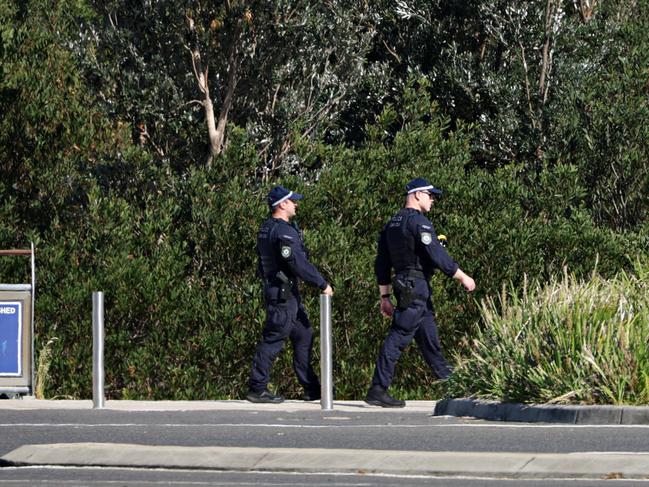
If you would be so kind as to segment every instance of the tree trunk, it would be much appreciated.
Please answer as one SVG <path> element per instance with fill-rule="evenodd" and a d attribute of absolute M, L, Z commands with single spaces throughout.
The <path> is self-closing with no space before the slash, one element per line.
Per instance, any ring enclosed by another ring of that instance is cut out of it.
<path fill-rule="evenodd" d="M 240 63 L 236 43 L 233 43 L 229 56 L 228 67 L 228 82 L 225 97 L 218 117 L 218 121 L 214 130 L 213 137 L 210 127 L 210 135 L 211 149 L 213 155 L 219 154 L 224 150 L 225 133 L 229 112 L 231 108 L 238 79 L 238 75 Z M 212 123 L 214 123 L 214 118 L 212 115 Z M 219 151 L 214 153 L 215 148 Z"/>
<path fill-rule="evenodd" d="M 597 4 L 597 0 L 579 0 L 579 10 L 582 21 L 586 23 L 590 21 L 593 15 L 594 10 Z"/>
<path fill-rule="evenodd" d="M 551 51 L 554 34 L 553 32 L 556 20 L 555 17 L 557 9 L 560 7 L 560 3 L 556 0 L 547 0 L 545 24 L 545 39 L 542 51 L 542 60 L 541 71 L 539 79 L 539 95 L 542 100 L 543 105 L 547 98 L 547 78 L 552 67 L 552 56 Z"/>
<path fill-rule="evenodd" d="M 213 103 L 209 96 L 205 96 L 203 103 L 207 127 L 210 152 L 211 156 L 208 162 L 208 167 L 211 163 L 211 158 L 220 154 L 222 150 L 224 135 L 224 130 L 218 130 L 221 126 L 221 117 L 219 117 L 219 122 L 218 127 L 215 118 Z"/>
<path fill-rule="evenodd" d="M 207 164 L 210 168 L 213 157 L 222 153 L 224 147 L 225 135 L 229 112 L 231 108 L 237 81 L 240 62 L 237 47 L 237 42 L 232 43 L 228 61 L 228 81 L 223 103 L 217 117 L 215 113 L 214 104 L 210 95 L 209 82 L 209 65 L 204 67 L 202 57 L 196 40 L 193 46 L 189 49 L 192 56 L 192 65 L 199 90 L 202 95 L 201 103 L 204 108 L 210 150 Z M 196 31 L 193 19 L 187 17 L 188 29 L 192 35 L 196 39 Z"/>

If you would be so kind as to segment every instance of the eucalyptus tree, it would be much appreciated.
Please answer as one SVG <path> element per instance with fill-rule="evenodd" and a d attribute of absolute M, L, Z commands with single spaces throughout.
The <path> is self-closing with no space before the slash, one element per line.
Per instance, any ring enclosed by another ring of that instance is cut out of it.
<path fill-rule="evenodd" d="M 207 160 L 208 164 L 228 145 L 228 123 L 246 128 L 270 171 L 287 159 L 296 140 L 321 136 L 336 125 L 337 117 L 369 74 L 380 72 L 367 64 L 365 55 L 375 31 L 367 20 L 366 8 L 345 0 L 314 3 L 302 0 L 282 0 L 275 2 L 255 0 L 199 1 L 192 0 L 93 1 L 99 21 L 84 27 L 94 43 L 85 53 L 89 75 L 100 95 L 117 116 L 123 117 L 132 124 L 134 138 L 154 151 L 159 157 L 182 161 Z"/>
<path fill-rule="evenodd" d="M 485 164 L 493 166 L 523 159 L 542 159 L 544 152 L 548 147 L 555 101 L 561 98 L 564 85 L 601 63 L 603 53 L 614 49 L 615 41 L 611 34 L 639 13 L 639 2 L 584 0 L 527 0 L 520 2 L 497 0 L 444 1 L 440 0 L 386 0 L 377 7 L 382 13 L 377 36 L 384 48 L 381 56 L 392 65 L 395 76 L 404 76 L 412 72 L 423 73 L 431 83 L 432 95 L 453 118 L 477 124 L 481 138 L 476 141 L 476 157 Z"/>
<path fill-rule="evenodd" d="M 598 221 L 620 229 L 634 228 L 646 221 L 647 203 L 643 197 L 649 184 L 646 161 L 649 154 L 646 130 L 648 126 L 646 78 L 648 1 L 644 0 L 528 0 L 517 2 L 498 0 L 445 1 L 437 0 L 387 0 L 374 5 L 382 13 L 377 28 L 375 53 L 391 67 L 392 83 L 414 72 L 426 77 L 433 97 L 454 122 L 467 122 L 474 125 L 473 155 L 476 165 L 493 168 L 520 163 L 521 175 L 541 173 L 547 165 L 570 164 L 578 168 L 580 185 L 587 190 L 582 199 Z"/>
<path fill-rule="evenodd" d="M 75 217 L 75 212 L 83 199 L 83 188 L 91 172 L 95 170 L 108 148 L 118 145 L 118 133 L 93 103 L 93 98 L 86 88 L 84 79 L 69 48 L 71 40 L 78 36 L 78 19 L 89 17 L 92 13 L 83 2 L 63 0 L 55 2 L 10 0 L 0 2 L 0 170 L 0 199 L 4 210 L 11 213 L 11 221 L 2 216 L 3 221 L 20 222 L 2 230 L 0 237 L 5 242 L 24 244 L 26 232 L 36 241 L 49 229 Z"/>

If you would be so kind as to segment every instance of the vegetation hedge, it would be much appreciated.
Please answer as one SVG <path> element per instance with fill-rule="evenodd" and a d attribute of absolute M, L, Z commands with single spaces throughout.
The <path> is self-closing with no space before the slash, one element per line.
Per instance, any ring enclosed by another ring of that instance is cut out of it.
<path fill-rule="evenodd" d="M 376 238 L 383 224 L 403 204 L 403 187 L 410 178 L 424 175 L 446 192 L 430 214 L 438 232 L 449 236 L 449 251 L 478 283 L 476 294 L 468 296 L 456 282 L 439 275 L 434 278 L 434 298 L 443 345 L 449 356 L 462 356 L 480 318 L 479 300 L 498 293 L 504 281 L 519 285 L 525 274 L 548 280 L 566 265 L 577 275 L 587 276 L 596 264 L 605 277 L 630 266 L 630 257 L 641 247 L 642 232 L 620 234 L 595 225 L 580 202 L 584 191 L 573 167 L 558 165 L 532 175 L 515 166 L 493 172 L 471 167 L 468 147 L 469 127 L 449 131 L 448 122 L 425 97 L 391 142 L 380 138 L 391 107 L 367 131 L 374 136 L 360 148 L 305 144 L 302 157 L 315 167 L 311 181 L 287 174 L 280 180 L 263 181 L 255 175 L 254 155 L 242 135 L 210 169 L 202 167 L 180 175 L 168 166 L 156 166 L 134 154 L 136 184 L 119 187 L 96 176 L 87 181 L 87 200 L 75 208 L 75 218 L 58 222 L 41 235 L 27 234 L 36 240 L 39 283 L 36 310 L 37 352 L 50 348 L 51 360 L 45 392 L 48 397 L 89 397 L 91 393 L 91 291 L 101 290 L 106 294 L 106 381 L 108 398 L 153 399 L 220 399 L 241 397 L 264 318 L 254 247 L 257 228 L 268 212 L 263 199 L 271 186 L 279 182 L 307 195 L 297 212 L 312 259 L 334 286 L 334 377 L 340 398 L 361 398 L 369 382 L 378 350 L 390 323 L 378 314 L 378 294 L 372 270 Z M 413 346 L 400 361 L 394 384 L 396 394 L 406 398 L 432 398 L 443 392 Z M 290 397 L 301 392 L 291 370 L 290 350 L 276 361 L 271 386 Z M 318 333 L 317 291 L 306 289 L 306 304 Z M 4 259 L 3 275 L 18 274 L 15 262 Z M 12 241 L 5 225 L 4 242 Z"/>
<path fill-rule="evenodd" d="M 250 20 L 247 10 L 214 11 L 211 4 L 194 12 L 197 22 L 227 19 L 222 45 L 204 38 L 203 49 L 235 45 L 245 54 L 223 153 L 208 155 L 204 111 L 194 99 L 198 90 L 184 42 L 203 42 L 185 37 L 191 9 L 182 12 L 172 5 L 72 0 L 45 2 L 11 0 L 0 7 L 0 248 L 25 247 L 32 240 L 37 248 L 36 350 L 41 364 L 38 388 L 47 397 L 91 397 L 91 292 L 106 292 L 106 381 L 108 398 L 217 399 L 241 397 L 264 318 L 254 252 L 256 230 L 268 212 L 263 198 L 278 182 L 307 195 L 297 215 L 313 260 L 334 286 L 334 377 L 340 398 L 361 398 L 369 383 L 375 359 L 390 322 L 379 316 L 373 262 L 377 235 L 383 224 L 403 203 L 403 186 L 412 177 L 426 177 L 444 189 L 444 196 L 429 214 L 438 232 L 449 236 L 449 251 L 478 283 L 477 291 L 469 297 L 453 279 L 433 278 L 434 298 L 443 346 L 457 364 L 473 354 L 472 343 L 488 327 L 481 302 L 499 294 L 504 283 L 520 289 L 526 280 L 552 283 L 566 266 L 575 279 L 587 279 L 595 268 L 603 280 L 634 271 L 633 264 L 649 248 L 647 142 L 647 2 L 609 2 L 587 19 L 566 3 L 556 15 L 556 23 L 566 14 L 565 29 L 552 34 L 556 48 L 547 99 L 524 88 L 541 80 L 540 45 L 549 40 L 545 2 L 527 2 L 502 14 L 499 2 L 481 2 L 478 9 L 457 9 L 442 2 L 434 9 L 413 0 L 394 11 L 394 2 L 373 2 L 368 16 L 349 5 L 327 18 L 317 8 L 307 10 L 314 35 L 300 52 L 260 30 L 284 21 L 286 32 L 303 32 L 292 17 L 253 5 L 252 22 L 261 22 L 241 38 L 233 37 L 242 18 Z M 412 346 L 400 360 L 394 384 L 395 394 L 406 399 L 439 397 L 444 391 Z M 301 392 L 291 370 L 290 351 L 281 355 L 273 371 L 272 386 L 289 397 Z M 0 280 L 23 283 L 28 277 L 24 260 L 0 257 Z M 222 52 L 211 57 L 212 94 L 216 105 L 225 74 Z M 317 291 L 306 290 L 306 304 L 317 332 Z M 487 395 L 496 393 L 464 384 L 453 390 Z M 346 17 L 336 32 L 325 19 Z M 583 400 L 610 400 L 610 395 L 598 393 Z M 123 8 L 138 15 L 113 15 Z M 521 58 L 528 54 L 530 71 Z M 280 2 L 290 12 L 292 2 Z"/>

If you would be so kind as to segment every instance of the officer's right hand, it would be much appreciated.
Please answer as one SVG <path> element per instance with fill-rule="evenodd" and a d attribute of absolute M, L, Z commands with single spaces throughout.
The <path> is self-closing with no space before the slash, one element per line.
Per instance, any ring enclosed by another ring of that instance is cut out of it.
<path fill-rule="evenodd" d="M 461 281 L 463 285 L 468 292 L 472 292 L 475 289 L 476 285 L 474 279 L 467 275 Z"/>
<path fill-rule="evenodd" d="M 322 291 L 322 294 L 329 295 L 329 296 L 333 296 L 333 290 L 330 285 L 326 285 L 328 286 Z"/>
<path fill-rule="evenodd" d="M 456 272 L 453 276 L 454 278 L 458 279 L 467 291 L 471 292 L 475 289 L 476 285 L 474 280 L 460 269 L 458 268 Z"/>
<path fill-rule="evenodd" d="M 380 306 L 380 310 L 381 314 L 385 317 L 392 317 L 392 316 L 394 312 L 394 307 L 390 299 L 381 299 Z"/>

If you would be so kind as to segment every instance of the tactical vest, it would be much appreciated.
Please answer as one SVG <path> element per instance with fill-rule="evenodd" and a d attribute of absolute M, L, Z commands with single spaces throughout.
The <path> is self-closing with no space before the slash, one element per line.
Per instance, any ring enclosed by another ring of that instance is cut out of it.
<path fill-rule="evenodd" d="M 402 209 L 389 221 L 386 227 L 385 232 L 386 241 L 392 264 L 397 274 L 408 270 L 416 270 L 423 271 L 423 267 L 420 260 L 415 251 L 415 237 L 408 229 L 408 222 L 414 213 L 408 210 Z"/>
<path fill-rule="evenodd" d="M 277 275 L 281 270 L 289 278 L 294 277 L 289 265 L 280 257 L 277 234 L 279 222 L 270 217 L 260 227 L 257 238 L 257 251 L 259 259 L 261 277 L 265 280 L 272 283 L 278 283 Z"/>
<path fill-rule="evenodd" d="M 261 274 L 263 279 L 269 281 L 275 278 L 280 269 L 276 247 L 275 229 L 278 223 L 271 218 L 265 221 L 260 227 L 257 238 L 257 251 L 259 258 Z"/>

